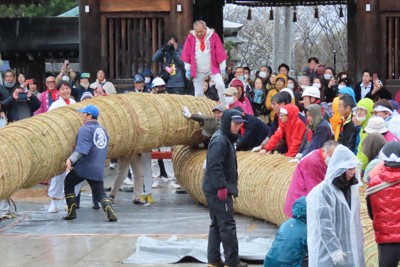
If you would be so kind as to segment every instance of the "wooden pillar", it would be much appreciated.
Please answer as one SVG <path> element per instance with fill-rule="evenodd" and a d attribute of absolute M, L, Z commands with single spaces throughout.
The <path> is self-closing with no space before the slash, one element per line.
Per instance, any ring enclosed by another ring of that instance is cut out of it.
<path fill-rule="evenodd" d="M 347 70 L 350 75 L 351 81 L 358 82 L 357 71 L 357 61 L 356 63 L 358 49 L 357 51 L 357 4 L 354 2 L 357 0 L 349 0 L 347 10 L 347 19 L 348 23 L 347 27 L 348 49 L 348 61 Z"/>
<path fill-rule="evenodd" d="M 368 69 L 373 72 L 376 71 L 381 72 L 382 66 L 380 61 L 381 57 L 381 51 L 380 47 L 383 43 L 381 41 L 382 36 L 379 15 L 379 0 L 357 0 L 356 5 L 354 0 L 351 1 L 349 1 L 348 20 L 348 27 L 349 53 L 348 57 L 350 73 L 353 73 L 353 80 L 356 82 L 361 80 L 361 74 L 364 69 Z M 368 3 L 370 6 L 371 11 L 365 11 Z"/>
<path fill-rule="evenodd" d="M 204 20 L 209 28 L 213 28 L 222 40 L 223 42 L 223 12 L 224 0 L 196 0 L 193 8 L 193 16 L 194 20 Z"/>
<path fill-rule="evenodd" d="M 175 35 L 178 39 L 179 43 L 183 44 L 187 35 L 192 28 L 193 18 L 193 4 L 191 1 L 179 0 L 171 0 L 171 8 L 170 15 L 166 17 L 165 22 L 165 38 L 171 35 Z M 178 11 L 178 5 L 180 5 L 181 11 Z M 166 41 L 168 40 L 163 40 Z"/>
<path fill-rule="evenodd" d="M 101 68 L 106 68 L 102 64 L 100 54 L 101 56 L 101 36 L 100 13 L 100 0 L 79 0 L 79 33 L 80 41 L 79 48 L 80 50 L 79 55 L 81 71 L 84 72 L 90 72 L 92 77 L 91 82 L 96 75 L 97 70 Z"/>

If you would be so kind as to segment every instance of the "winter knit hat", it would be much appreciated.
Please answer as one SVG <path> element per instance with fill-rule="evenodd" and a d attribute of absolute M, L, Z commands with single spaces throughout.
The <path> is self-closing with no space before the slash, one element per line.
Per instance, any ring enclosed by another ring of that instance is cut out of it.
<path fill-rule="evenodd" d="M 392 141 L 383 146 L 383 147 L 380 153 L 380 157 L 384 160 L 384 165 L 389 167 L 396 168 L 400 168 L 400 142 L 394 141 Z"/>
<path fill-rule="evenodd" d="M 239 79 L 235 79 L 230 83 L 229 87 L 240 87 L 242 88 L 242 92 L 244 87 L 242 80 L 241 82 Z"/>

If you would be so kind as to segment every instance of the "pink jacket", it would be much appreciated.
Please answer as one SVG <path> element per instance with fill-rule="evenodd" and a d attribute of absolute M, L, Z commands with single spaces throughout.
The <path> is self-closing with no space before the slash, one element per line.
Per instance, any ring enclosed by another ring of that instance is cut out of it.
<path fill-rule="evenodd" d="M 287 216 L 292 217 L 292 207 L 294 203 L 298 198 L 303 196 L 307 196 L 310 191 L 324 179 L 326 173 L 327 167 L 322 154 L 322 149 L 316 149 L 311 152 L 300 161 L 297 166 L 293 174 L 293 177 L 289 186 L 284 206 L 284 212 Z"/>
<path fill-rule="evenodd" d="M 229 105 L 229 109 L 230 109 L 237 106 L 241 107 L 245 113 L 250 115 L 254 115 L 254 113 L 250 102 L 246 96 L 244 96 L 245 100 L 244 103 L 239 101 L 240 100 L 236 100 L 233 104 Z"/>
<path fill-rule="evenodd" d="M 219 64 L 223 62 L 223 61 L 227 59 L 227 55 L 225 51 L 224 47 L 218 35 L 214 32 L 210 38 L 210 42 L 211 64 L 211 73 L 216 74 L 220 73 Z M 193 34 L 193 31 L 190 32 L 187 37 L 182 51 L 181 60 L 191 65 L 191 77 L 196 77 L 196 63 L 195 58 L 196 38 Z M 211 29 L 206 29 L 209 30 Z"/>
<path fill-rule="evenodd" d="M 42 103 L 39 109 L 35 111 L 34 115 L 36 115 L 47 112 L 49 108 L 49 101 L 48 96 L 49 98 L 49 93 L 46 91 L 42 92 L 39 98 L 39 101 Z M 57 99 L 59 99 L 59 94 L 58 90 L 54 89 L 55 90 L 56 90 Z"/>
<path fill-rule="evenodd" d="M 396 141 L 400 141 L 400 139 L 391 132 L 389 131 L 388 131 L 384 134 L 383 135 L 383 136 L 386 141 L 387 142 Z"/>

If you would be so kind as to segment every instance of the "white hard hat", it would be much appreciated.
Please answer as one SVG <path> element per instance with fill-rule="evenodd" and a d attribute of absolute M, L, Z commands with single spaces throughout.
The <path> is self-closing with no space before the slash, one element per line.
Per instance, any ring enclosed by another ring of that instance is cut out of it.
<path fill-rule="evenodd" d="M 279 91 L 281 92 L 285 92 L 289 93 L 293 101 L 294 98 L 295 100 L 294 94 L 292 90 L 288 88 L 284 88 Z"/>
<path fill-rule="evenodd" d="M 156 87 L 157 86 L 164 86 L 166 85 L 163 79 L 159 77 L 156 77 L 152 82 L 152 88 Z"/>
<path fill-rule="evenodd" d="M 314 97 L 319 99 L 321 98 L 320 94 L 320 90 L 318 88 L 313 86 L 310 86 L 306 88 L 303 92 L 302 97 L 307 96 Z"/>

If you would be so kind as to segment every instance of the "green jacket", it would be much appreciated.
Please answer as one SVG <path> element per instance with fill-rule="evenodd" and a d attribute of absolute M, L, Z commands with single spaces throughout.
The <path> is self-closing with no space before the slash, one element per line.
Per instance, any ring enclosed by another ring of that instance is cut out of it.
<path fill-rule="evenodd" d="M 360 141 L 358 145 L 357 156 L 358 160 L 362 163 L 362 169 L 360 170 L 364 171 L 368 164 L 368 158 L 362 151 L 362 147 L 363 141 L 367 135 L 369 134 L 365 132 L 365 129 L 367 125 L 369 120 L 372 116 L 373 109 L 374 103 L 371 99 L 367 98 L 363 98 L 357 103 L 357 107 L 363 107 L 367 109 L 367 112 L 366 119 L 362 122 L 360 131 L 359 133 Z"/>

